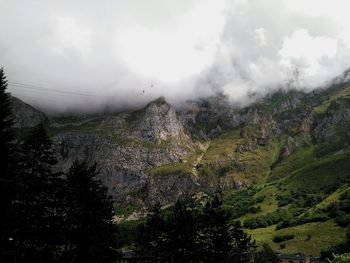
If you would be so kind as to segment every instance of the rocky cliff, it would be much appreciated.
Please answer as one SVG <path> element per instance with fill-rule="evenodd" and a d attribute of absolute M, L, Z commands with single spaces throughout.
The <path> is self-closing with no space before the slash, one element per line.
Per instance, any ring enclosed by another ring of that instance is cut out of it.
<path fill-rule="evenodd" d="M 15 122 L 14 127 L 17 128 L 33 127 L 39 124 L 40 122 L 48 120 L 47 116 L 43 113 L 31 106 L 31 105 L 27 104 L 15 97 L 12 97 L 12 105 Z"/>
<path fill-rule="evenodd" d="M 313 145 L 332 138 L 336 141 L 348 141 L 350 120 L 350 87 L 347 83 L 342 82 L 331 85 L 328 89 L 317 92 L 306 93 L 297 91 L 280 91 L 270 95 L 245 108 L 239 108 L 229 102 L 225 96 L 220 95 L 209 98 L 190 101 L 178 108 L 173 107 L 163 98 L 159 98 L 139 110 L 109 114 L 63 116 L 51 118 L 49 128 L 60 156 L 58 169 L 66 170 L 75 159 L 97 162 L 101 171 L 101 176 L 108 187 L 115 200 L 125 205 L 130 204 L 141 207 L 158 201 L 165 204 L 187 195 L 199 192 L 213 192 L 219 190 L 225 191 L 256 183 L 269 176 L 276 165 L 280 163 L 299 148 Z M 14 98 L 14 109 L 18 128 L 31 127 L 43 120 L 47 120 L 46 116 L 32 107 Z M 345 146 L 340 145 L 338 150 Z"/>

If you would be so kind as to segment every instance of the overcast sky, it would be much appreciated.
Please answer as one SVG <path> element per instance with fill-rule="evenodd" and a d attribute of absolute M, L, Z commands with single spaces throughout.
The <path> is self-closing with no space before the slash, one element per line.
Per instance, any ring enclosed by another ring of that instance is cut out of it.
<path fill-rule="evenodd" d="M 350 66 L 350 4 L 348 0 L 126 0 L 72 0 L 68 1 L 62 0 L 0 0 L 0 65 L 4 67 L 10 82 L 9 91 L 28 102 L 56 109 L 68 109 L 81 104 L 88 108 L 107 103 L 117 107 L 127 104 L 139 104 L 162 95 L 174 102 L 201 96 L 209 96 L 220 90 L 229 96 L 233 102 L 247 102 L 247 94 L 257 93 L 263 94 L 286 84 L 294 76 L 297 68 L 299 82 L 295 86 L 310 89 L 321 85 L 327 80 L 341 73 Z"/>

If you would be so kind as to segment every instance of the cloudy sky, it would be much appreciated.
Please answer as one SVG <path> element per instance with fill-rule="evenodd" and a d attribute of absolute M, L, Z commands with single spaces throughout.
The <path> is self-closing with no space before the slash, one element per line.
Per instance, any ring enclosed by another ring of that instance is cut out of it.
<path fill-rule="evenodd" d="M 290 83 L 298 88 L 313 89 L 350 67 L 350 17 L 348 13 L 350 3 L 346 0 L 154 0 L 73 0 L 25 0 L 0 0 L 0 21 L 2 30 L 0 38 L 0 66 L 3 66 L 10 82 L 9 91 L 28 102 L 45 107 L 64 110 L 83 105 L 87 108 L 107 104 L 117 107 L 142 103 L 162 95 L 175 102 L 191 98 L 208 96 L 222 90 L 234 102 L 246 102 L 248 94 L 257 93 L 262 94 Z"/>

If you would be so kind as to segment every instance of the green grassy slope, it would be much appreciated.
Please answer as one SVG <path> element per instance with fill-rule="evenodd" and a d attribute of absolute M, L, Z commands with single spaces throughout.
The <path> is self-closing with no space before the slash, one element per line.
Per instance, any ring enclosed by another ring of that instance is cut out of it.
<path fill-rule="evenodd" d="M 269 244 L 274 250 L 284 253 L 296 253 L 301 252 L 307 255 L 319 255 L 322 249 L 326 249 L 331 245 L 338 244 L 345 241 L 345 231 L 335 223 L 331 220 L 326 222 L 316 222 L 283 229 L 276 231 L 274 225 L 264 228 L 260 228 L 246 231 L 256 240 L 258 245 L 265 243 Z M 278 243 L 273 242 L 273 237 L 280 235 L 285 235 L 290 234 L 294 235 L 293 239 Z M 284 244 L 285 246 L 279 244 Z"/>
<path fill-rule="evenodd" d="M 258 227 L 255 229 L 247 229 L 253 238 L 257 240 L 259 244 L 266 242 L 272 245 L 273 248 L 284 252 L 301 252 L 312 255 L 319 255 L 321 250 L 344 241 L 345 237 L 345 230 L 334 222 L 341 212 L 337 212 L 333 216 L 330 212 L 325 212 L 332 203 L 339 203 L 339 199 L 342 193 L 349 189 L 348 184 L 350 181 L 350 151 L 344 150 L 340 153 L 326 155 L 320 158 L 316 158 L 314 154 L 315 145 L 308 147 L 299 149 L 274 168 L 270 174 L 269 183 L 260 183 L 255 186 L 258 190 L 252 197 L 256 199 L 260 197 L 263 201 L 254 205 L 259 207 L 258 211 L 249 211 L 238 218 L 243 222 L 255 218 L 266 220 L 266 215 L 280 211 L 292 214 L 292 220 L 296 221 L 295 226 L 283 228 L 276 231 L 276 224 L 264 227 Z M 273 237 L 277 235 L 284 235 L 291 234 L 295 235 L 295 239 L 284 242 L 286 246 L 283 250 L 280 246 L 272 241 Z M 311 204 L 307 204 L 307 200 L 312 200 Z M 282 217 L 278 222 L 282 222 L 285 218 Z M 313 236 L 309 241 L 307 235 Z M 305 223 L 311 221 L 317 221 L 313 223 Z M 278 200 L 286 201 L 284 204 Z M 326 215 L 325 218 L 319 216 Z"/>
<path fill-rule="evenodd" d="M 319 255 L 322 250 L 345 241 L 345 227 L 350 224 L 350 201 L 346 194 L 349 190 L 350 176 L 350 149 L 349 144 L 350 140 L 348 124 L 344 123 L 340 126 L 333 126 L 334 132 L 331 139 L 327 141 L 318 141 L 310 137 L 306 139 L 306 143 L 298 143 L 296 148 L 288 156 L 273 163 L 269 162 L 270 168 L 261 165 L 260 174 L 252 173 L 253 178 L 260 178 L 254 186 L 254 194 L 248 197 L 240 193 L 245 190 L 233 191 L 230 195 L 226 193 L 224 206 L 230 211 L 240 211 L 233 216 L 238 218 L 245 224 L 247 232 L 251 234 L 258 244 L 267 243 L 274 249 L 284 253 L 295 253 L 300 252 L 310 255 Z M 328 108 L 337 105 L 338 112 L 344 112 L 349 108 L 350 90 L 350 85 L 335 85 L 330 89 L 305 99 L 312 107 L 313 116 L 316 120 L 322 118 L 329 117 Z M 273 242 L 273 237 L 283 235 L 294 235 L 293 239 L 282 242 L 282 244 Z M 297 133 L 288 133 L 293 137 L 294 141 L 303 142 L 305 136 Z M 273 142 L 281 148 L 283 144 L 283 137 L 279 137 Z M 275 104 L 270 101 L 266 108 L 270 111 Z M 281 96 L 277 96 L 277 103 L 281 100 Z M 284 118 L 293 113 L 286 112 Z M 274 150 L 266 153 L 271 155 Z M 269 160 L 276 160 L 275 156 Z"/>

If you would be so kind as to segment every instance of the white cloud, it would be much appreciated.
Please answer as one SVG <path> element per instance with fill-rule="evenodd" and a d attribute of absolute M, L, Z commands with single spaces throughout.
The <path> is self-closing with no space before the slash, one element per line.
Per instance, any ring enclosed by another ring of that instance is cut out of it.
<path fill-rule="evenodd" d="M 0 0 L 0 22 L 3 26 L 0 42 L 0 64 L 4 66 L 10 81 L 23 82 L 53 88 L 99 95 L 94 101 L 96 105 L 108 102 L 114 105 L 121 105 L 145 102 L 162 94 L 174 101 L 196 96 L 207 96 L 221 89 L 235 101 L 247 99 L 248 92 L 263 94 L 280 86 L 293 74 L 294 69 L 298 68 L 303 78 L 303 85 L 310 89 L 349 68 L 350 54 L 350 18 L 348 14 L 348 1 L 344 0 L 191 0 L 105 1 L 79 0 L 75 1 L 13 0 Z M 86 103 L 86 99 L 25 91 L 13 88 L 13 92 L 29 101 L 64 108 Z M 49 99 L 57 104 L 47 103 Z"/>
<path fill-rule="evenodd" d="M 185 78 L 199 73 L 211 64 L 216 47 L 220 40 L 220 34 L 224 24 L 224 19 L 223 10 L 224 6 L 222 1 L 205 1 L 199 5 L 194 9 L 183 14 L 179 14 L 176 21 L 171 30 L 165 30 L 162 28 L 148 28 L 140 25 L 129 27 L 117 33 L 118 37 L 116 40 L 116 51 L 125 62 L 129 66 L 136 72 L 146 77 L 154 78 L 161 81 L 173 83 L 178 83 Z"/>
<path fill-rule="evenodd" d="M 266 33 L 264 28 L 259 28 L 255 30 L 255 38 L 257 42 L 258 46 L 263 46 L 267 44 Z"/>
<path fill-rule="evenodd" d="M 284 37 L 283 45 L 279 53 L 282 57 L 283 64 L 287 66 L 301 68 L 308 75 L 316 75 L 322 65 L 320 65 L 322 58 L 334 59 L 337 53 L 337 40 L 332 38 L 320 36 L 312 37 L 309 33 L 307 29 L 299 29 L 294 32 L 290 37 Z"/>

